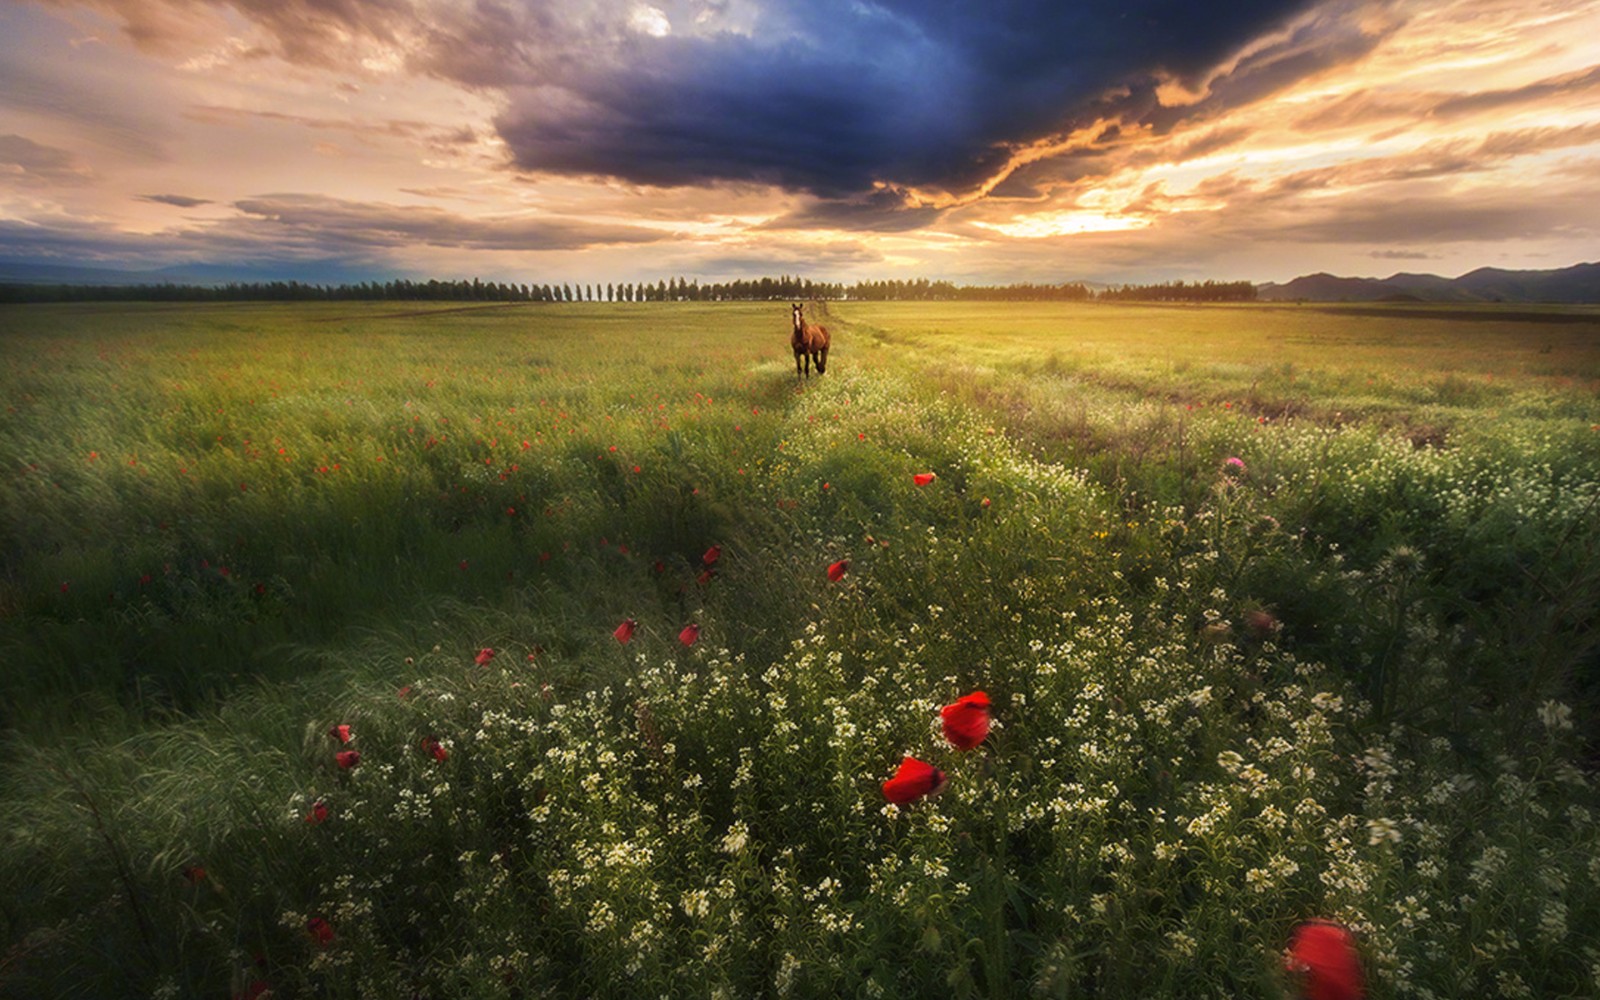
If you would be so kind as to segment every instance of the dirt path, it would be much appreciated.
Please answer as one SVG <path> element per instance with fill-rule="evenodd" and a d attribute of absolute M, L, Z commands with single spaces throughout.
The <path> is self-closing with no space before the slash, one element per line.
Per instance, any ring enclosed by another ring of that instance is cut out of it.
<path fill-rule="evenodd" d="M 527 302 L 500 302 L 487 304 L 428 310 L 427 309 L 390 313 L 324 317 L 307 321 L 316 323 L 343 322 L 360 320 L 419 317 L 517 307 L 535 304 Z"/>

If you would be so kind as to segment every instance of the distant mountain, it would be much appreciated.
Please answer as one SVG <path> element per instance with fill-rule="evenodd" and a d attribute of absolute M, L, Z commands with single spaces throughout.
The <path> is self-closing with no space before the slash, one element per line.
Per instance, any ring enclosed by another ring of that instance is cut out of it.
<path fill-rule="evenodd" d="M 50 284 L 109 285 L 147 283 L 159 283 L 161 279 L 153 279 L 144 272 L 139 272 L 75 266 L 6 261 L 0 260 L 0 282 L 19 284 Z"/>
<path fill-rule="evenodd" d="M 1269 283 L 1258 286 L 1259 299 L 1270 301 L 1313 301 L 1374 302 L 1379 301 L 1600 303 L 1600 263 L 1584 263 L 1561 269 L 1541 271 L 1517 271 L 1483 267 L 1453 279 L 1430 274 L 1399 273 L 1385 279 L 1340 277 L 1324 273 L 1302 276 L 1283 284 Z"/>
<path fill-rule="evenodd" d="M 395 275 L 353 268 L 336 261 L 230 265 L 224 264 L 190 264 L 140 271 L 0 259 L 0 283 L 58 285 L 148 285 L 171 284 L 202 286 L 295 281 L 308 284 L 333 285 L 389 280 Z"/>

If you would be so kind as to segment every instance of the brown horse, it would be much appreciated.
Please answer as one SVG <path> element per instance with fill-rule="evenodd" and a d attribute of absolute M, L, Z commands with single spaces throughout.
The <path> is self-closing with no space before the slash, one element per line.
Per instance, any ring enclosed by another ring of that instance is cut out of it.
<path fill-rule="evenodd" d="M 792 304 L 792 328 L 791 345 L 794 353 L 798 379 L 802 374 L 809 379 L 811 362 L 815 361 L 818 375 L 825 374 L 827 356 L 831 341 L 829 333 L 825 327 L 809 323 L 804 319 L 802 304 Z M 802 371 L 802 358 L 805 366 Z"/>

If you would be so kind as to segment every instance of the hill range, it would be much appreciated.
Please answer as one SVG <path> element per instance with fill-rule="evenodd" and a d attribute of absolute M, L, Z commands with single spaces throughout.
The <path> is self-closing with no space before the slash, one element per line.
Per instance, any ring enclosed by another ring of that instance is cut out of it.
<path fill-rule="evenodd" d="M 1451 279 L 1429 274 L 1399 273 L 1386 278 L 1341 277 L 1323 273 L 1300 276 L 1284 284 L 1268 283 L 1257 286 L 1259 299 L 1269 301 L 1376 302 L 1429 302 L 1600 303 L 1600 263 L 1582 263 L 1556 270 L 1512 270 L 1484 267 Z"/>

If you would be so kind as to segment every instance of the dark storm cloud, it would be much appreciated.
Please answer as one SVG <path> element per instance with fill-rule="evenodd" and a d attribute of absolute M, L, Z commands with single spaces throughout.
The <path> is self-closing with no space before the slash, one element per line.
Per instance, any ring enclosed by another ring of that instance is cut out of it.
<path fill-rule="evenodd" d="M 1197 83 L 1220 61 L 1309 6 L 1304 0 L 1247 0 L 1224 7 L 1164 0 L 1105 3 L 1017 0 L 979 5 L 955 0 L 809 0 L 763 7 L 780 30 L 641 38 L 561 80 L 513 90 L 510 106 L 498 123 L 518 165 L 533 171 L 610 176 L 658 186 L 717 180 L 756 180 L 833 197 L 868 191 L 875 180 L 955 190 L 980 182 L 1006 161 L 1007 150 L 1091 119 L 1097 101 L 1113 88 L 1131 88 L 1149 103 L 1157 77 Z M 1284 76 L 1303 71 L 1290 61 L 1277 70 Z M 1268 84 L 1266 68 L 1253 80 Z"/>

